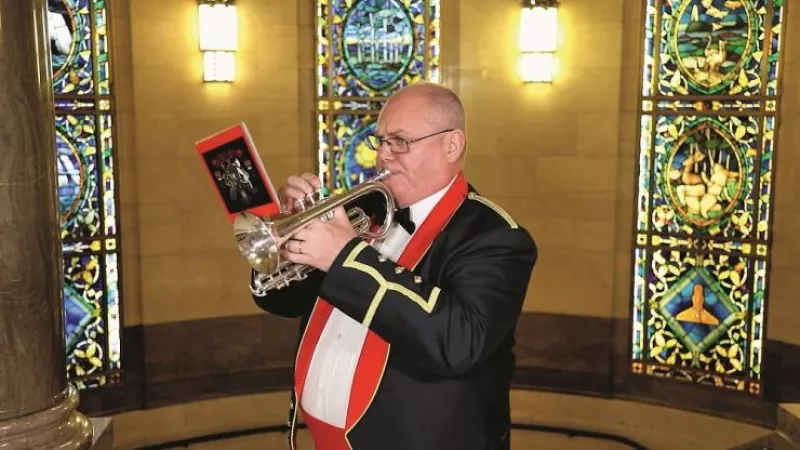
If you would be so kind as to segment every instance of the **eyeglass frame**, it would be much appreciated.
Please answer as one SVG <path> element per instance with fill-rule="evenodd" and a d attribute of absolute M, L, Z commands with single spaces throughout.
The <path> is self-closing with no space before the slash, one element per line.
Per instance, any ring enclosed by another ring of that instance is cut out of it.
<path fill-rule="evenodd" d="M 411 144 L 448 132 L 456 131 L 453 129 L 446 129 L 439 131 L 414 139 L 408 140 L 399 136 L 393 136 L 389 138 L 384 138 L 375 133 L 370 134 L 365 138 L 365 142 L 368 147 L 373 150 L 378 151 L 385 143 L 390 151 L 395 154 L 402 154 L 409 153 Z M 389 142 L 389 139 L 396 139 L 402 141 L 405 148 L 405 151 L 396 151 Z M 373 137 L 379 140 L 377 147 L 372 146 L 369 139 Z"/>

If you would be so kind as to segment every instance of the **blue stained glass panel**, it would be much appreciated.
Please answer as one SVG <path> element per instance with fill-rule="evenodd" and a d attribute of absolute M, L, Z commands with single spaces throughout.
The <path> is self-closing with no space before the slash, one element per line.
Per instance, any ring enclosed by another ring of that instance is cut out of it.
<path fill-rule="evenodd" d="M 317 94 L 318 98 L 325 98 L 331 95 L 330 89 L 331 81 L 330 70 L 332 62 L 332 54 L 331 45 L 330 28 L 328 24 L 330 7 L 328 0 L 317 2 L 316 34 L 317 56 L 318 60 L 316 69 L 317 85 Z"/>
<path fill-rule="evenodd" d="M 55 140 L 58 194 L 64 269 L 64 307 L 67 372 L 68 380 L 81 389 L 119 383 L 122 357 L 121 328 L 121 297 L 119 289 L 119 275 L 118 230 L 113 111 L 114 99 L 112 95 L 108 19 L 105 0 L 48 0 L 48 25 L 50 30 L 55 106 Z"/>
<path fill-rule="evenodd" d="M 656 32 L 656 14 L 657 16 L 656 0 L 647 0 L 645 7 L 645 33 L 644 48 L 642 62 L 643 71 L 642 76 L 642 96 L 651 96 L 653 89 L 653 77 L 655 61 L 654 52 L 655 48 L 654 35 Z"/>
<path fill-rule="evenodd" d="M 633 301 L 632 316 L 634 326 L 632 332 L 632 350 L 634 359 L 641 359 L 645 348 L 644 341 L 645 335 L 643 325 L 646 321 L 645 317 L 646 281 L 645 277 L 646 273 L 647 257 L 647 252 L 643 249 L 637 249 L 635 252 L 635 270 L 633 278 Z"/>
<path fill-rule="evenodd" d="M 782 6 L 784 0 L 778 0 L 774 2 L 772 20 L 770 28 L 770 51 L 767 60 L 768 64 L 767 87 L 767 95 L 774 96 L 778 94 L 779 86 L 778 87 L 779 77 L 779 62 L 783 32 L 782 32 L 785 10 Z"/>
<path fill-rule="evenodd" d="M 335 172 L 338 176 L 334 181 L 334 190 L 349 189 L 377 174 L 376 164 L 377 160 L 377 152 L 366 145 L 365 137 L 375 131 L 377 115 L 371 114 L 336 114 L 334 118 L 333 136 L 335 161 Z"/>
<path fill-rule="evenodd" d="M 114 161 L 112 123 L 112 116 L 109 114 L 103 114 L 99 116 L 99 133 L 102 163 L 102 171 L 101 175 L 103 194 L 103 201 L 104 233 L 109 236 L 116 234 L 117 230 L 116 205 L 116 180 L 114 166 Z"/>
<path fill-rule="evenodd" d="M 102 215 L 100 209 L 100 196 L 98 183 L 99 175 L 97 152 L 97 144 L 95 131 L 96 125 L 94 116 L 65 115 L 56 117 L 56 139 L 59 201 L 61 220 L 62 239 L 73 241 L 96 237 L 101 231 Z"/>
<path fill-rule="evenodd" d="M 440 5 L 440 0 L 431 0 L 427 18 L 430 22 L 428 37 L 428 49 L 429 53 L 427 65 L 429 69 L 428 72 L 428 80 L 438 82 L 440 75 L 440 52 L 441 32 L 439 15 Z"/>
<path fill-rule="evenodd" d="M 653 118 L 650 116 L 643 116 L 641 120 L 642 129 L 648 132 L 641 134 L 640 143 L 639 166 L 639 186 L 637 202 L 637 227 L 639 231 L 645 231 L 650 223 L 649 217 L 650 205 L 650 176 L 649 178 L 652 155 L 652 135 L 650 131 L 653 127 Z"/>
<path fill-rule="evenodd" d="M 332 94 L 338 97 L 357 97 L 388 96 L 392 90 L 425 78 L 426 32 L 424 1 L 403 2 L 399 0 L 333 0 L 332 10 L 334 19 L 331 31 L 333 42 L 331 49 L 332 71 Z"/>
<path fill-rule="evenodd" d="M 756 227 L 759 240 L 767 241 L 770 237 L 772 207 L 771 203 L 773 187 L 773 170 L 775 146 L 775 132 L 776 118 L 773 116 L 766 116 L 764 120 L 763 142 L 760 157 L 761 168 L 760 169 L 760 186 L 758 194 L 759 213 Z"/>
<path fill-rule="evenodd" d="M 750 377 L 755 380 L 761 380 L 762 347 L 764 335 L 764 313 L 768 265 L 767 261 L 763 260 L 756 260 L 754 269 L 755 288 L 752 298 L 750 321 L 750 334 L 749 339 L 752 344 L 752 348 L 749 357 L 749 361 Z"/>
<path fill-rule="evenodd" d="M 334 192 L 350 188 L 375 174 L 375 153 L 363 144 L 364 135 L 372 131 L 383 100 L 402 87 L 422 80 L 439 82 L 440 38 L 440 0 L 319 0 L 317 4 L 316 33 L 317 65 L 318 154 L 319 174 L 326 186 Z"/>
<path fill-rule="evenodd" d="M 121 310 L 119 286 L 119 278 L 118 259 L 116 251 L 105 254 L 106 284 L 106 301 L 108 330 L 108 368 L 112 371 L 120 368 L 121 364 L 121 335 L 122 331 L 121 322 Z"/>
<path fill-rule="evenodd" d="M 92 18 L 89 0 L 48 0 L 48 22 L 50 34 L 54 90 L 55 94 L 89 94 L 94 93 L 94 73 L 92 49 Z"/>
<path fill-rule="evenodd" d="M 94 7 L 95 21 L 94 28 L 95 52 L 97 64 L 96 72 L 98 83 L 98 93 L 102 95 L 110 95 L 110 71 L 111 71 L 109 58 L 107 16 L 106 0 L 94 0 Z"/>

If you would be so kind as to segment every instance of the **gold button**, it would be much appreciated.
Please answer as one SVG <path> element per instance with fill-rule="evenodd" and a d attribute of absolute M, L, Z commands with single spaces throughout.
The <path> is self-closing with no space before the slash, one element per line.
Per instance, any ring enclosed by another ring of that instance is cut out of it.
<path fill-rule="evenodd" d="M 395 271 L 396 274 L 401 274 L 404 270 L 404 268 L 400 266 L 396 266 L 394 271 Z"/>
<path fill-rule="evenodd" d="M 378 257 L 379 262 L 386 262 L 388 258 L 384 255 L 380 254 Z"/>

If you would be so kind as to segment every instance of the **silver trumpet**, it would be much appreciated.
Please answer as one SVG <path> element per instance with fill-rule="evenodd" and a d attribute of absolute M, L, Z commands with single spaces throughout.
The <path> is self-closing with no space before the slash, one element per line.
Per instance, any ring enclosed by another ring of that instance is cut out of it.
<path fill-rule="evenodd" d="M 292 263 L 281 258 L 280 250 L 295 233 L 314 219 L 329 220 L 336 208 L 343 206 L 362 196 L 378 191 L 385 197 L 387 212 L 382 228 L 374 232 L 370 231 L 372 221 L 361 208 L 355 207 L 346 210 L 356 235 L 370 239 L 381 239 L 387 234 L 392 224 L 395 202 L 390 190 L 380 182 L 391 174 L 388 170 L 383 170 L 374 177 L 343 193 L 325 198 L 318 192 L 298 203 L 299 211 L 286 211 L 270 217 L 261 217 L 248 213 L 241 213 L 236 216 L 234 223 L 234 234 L 240 252 L 246 259 L 255 272 L 251 292 L 257 296 L 265 296 L 268 291 L 288 286 L 291 282 L 305 279 L 315 269 L 310 266 Z"/>

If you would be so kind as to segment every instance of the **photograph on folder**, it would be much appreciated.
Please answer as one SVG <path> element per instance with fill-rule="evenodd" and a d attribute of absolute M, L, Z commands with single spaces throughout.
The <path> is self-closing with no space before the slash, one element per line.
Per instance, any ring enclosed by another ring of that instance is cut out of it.
<path fill-rule="evenodd" d="M 260 216 L 269 216 L 280 211 L 279 198 L 270 180 L 244 123 L 240 123 L 196 142 L 195 147 L 229 218 L 232 223 L 237 213 L 247 212 Z"/>

